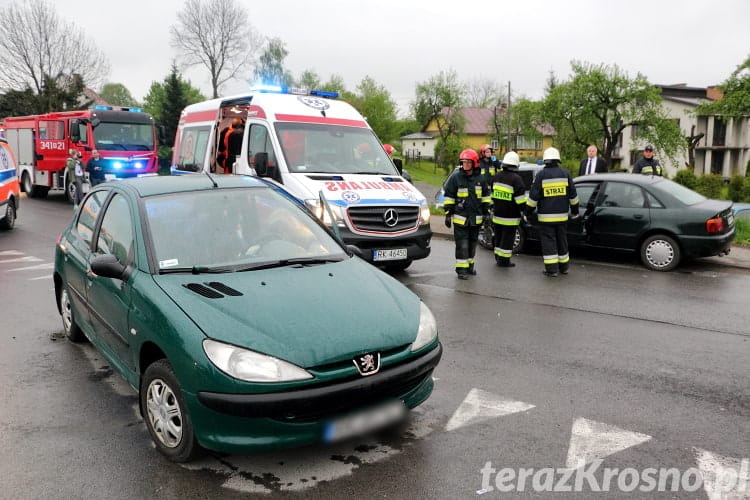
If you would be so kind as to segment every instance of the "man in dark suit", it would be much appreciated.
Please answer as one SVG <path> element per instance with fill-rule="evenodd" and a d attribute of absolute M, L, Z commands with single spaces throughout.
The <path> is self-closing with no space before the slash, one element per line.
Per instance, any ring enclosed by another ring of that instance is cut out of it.
<path fill-rule="evenodd" d="M 587 149 L 587 157 L 581 161 L 578 175 L 580 176 L 601 173 L 606 173 L 608 169 L 605 160 L 597 155 L 598 151 L 596 145 L 590 145 Z"/>

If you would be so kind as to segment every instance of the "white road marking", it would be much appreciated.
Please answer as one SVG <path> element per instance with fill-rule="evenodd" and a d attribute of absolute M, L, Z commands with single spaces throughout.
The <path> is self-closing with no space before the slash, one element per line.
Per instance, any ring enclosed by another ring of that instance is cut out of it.
<path fill-rule="evenodd" d="M 24 271 L 31 270 L 40 270 L 53 269 L 55 264 L 51 263 L 46 263 L 44 264 L 40 264 L 38 265 L 19 268 L 10 269 L 5 272 L 8 272 Z"/>
<path fill-rule="evenodd" d="M 602 459 L 615 453 L 650 440 L 651 436 L 644 434 L 625 430 L 611 425 L 582 418 L 578 418 L 573 424 L 569 448 L 565 467 L 572 468 L 578 468 L 596 459 Z"/>
<path fill-rule="evenodd" d="M 31 281 L 38 280 L 43 280 L 43 279 L 47 280 L 52 279 L 52 275 L 45 275 L 43 276 L 32 278 L 27 279 Z"/>
<path fill-rule="evenodd" d="M 231 456 L 218 459 L 212 457 L 190 463 L 180 465 L 191 470 L 211 470 L 228 477 L 222 487 L 245 493 L 264 494 L 287 491 L 303 491 L 314 487 L 324 481 L 328 482 L 351 475 L 355 470 L 364 465 L 380 462 L 401 453 L 402 450 L 371 440 L 331 446 L 322 445 L 243 456 Z M 411 411 L 411 424 L 403 436 L 408 439 L 419 439 L 428 435 L 438 426 L 438 420 L 419 409 Z M 402 447 L 411 446 L 411 441 L 402 442 Z"/>
<path fill-rule="evenodd" d="M 16 257 L 16 258 L 0 260 L 0 264 L 12 263 L 17 262 L 41 262 L 44 260 L 33 256 L 25 256 L 23 257 Z"/>
<path fill-rule="evenodd" d="M 20 251 L 14 250 L 7 250 L 3 251 L 0 251 L 0 256 L 15 255 L 24 255 L 24 253 Z"/>
<path fill-rule="evenodd" d="M 536 406 L 519 401 L 507 400 L 481 389 L 473 388 L 467 395 L 461 404 L 456 410 L 444 429 L 447 431 L 451 431 L 463 426 L 486 421 L 495 418 L 526 411 Z"/>
<path fill-rule="evenodd" d="M 746 458 L 741 460 L 733 457 L 728 457 L 701 449 L 695 448 L 696 462 L 703 478 L 703 486 L 709 500 L 737 500 L 750 498 L 750 459 Z"/>

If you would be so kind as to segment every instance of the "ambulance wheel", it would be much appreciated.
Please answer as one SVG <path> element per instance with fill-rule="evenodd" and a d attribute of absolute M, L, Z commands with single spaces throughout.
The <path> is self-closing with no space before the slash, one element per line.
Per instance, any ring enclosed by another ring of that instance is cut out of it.
<path fill-rule="evenodd" d="M 386 265 L 385 270 L 389 272 L 400 272 L 405 270 L 411 265 L 412 261 L 410 258 L 406 260 Z"/>
<path fill-rule="evenodd" d="M 13 199 L 10 199 L 6 205 L 5 216 L 0 222 L 0 228 L 8 230 L 12 229 L 15 225 L 16 215 L 15 203 Z"/>
<path fill-rule="evenodd" d="M 66 285 L 63 285 L 59 300 L 60 306 L 60 311 L 63 325 L 64 333 L 69 340 L 76 343 L 82 342 L 87 339 L 76 322 L 72 307 L 69 293 Z"/>

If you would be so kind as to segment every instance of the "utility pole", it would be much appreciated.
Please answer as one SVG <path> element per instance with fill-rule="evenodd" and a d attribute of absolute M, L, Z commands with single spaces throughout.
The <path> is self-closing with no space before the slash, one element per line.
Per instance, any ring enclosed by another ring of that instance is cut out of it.
<path fill-rule="evenodd" d="M 507 140 L 506 153 L 511 151 L 511 83 L 512 82 L 508 81 L 508 94 L 506 112 L 507 125 L 508 129 L 507 134 Z"/>

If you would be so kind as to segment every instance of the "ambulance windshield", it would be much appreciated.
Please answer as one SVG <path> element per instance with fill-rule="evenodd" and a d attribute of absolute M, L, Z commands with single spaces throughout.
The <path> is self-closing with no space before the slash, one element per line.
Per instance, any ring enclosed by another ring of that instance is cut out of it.
<path fill-rule="evenodd" d="M 95 145 L 98 150 L 103 151 L 152 151 L 154 147 L 154 140 L 153 125 L 146 123 L 126 123 L 100 122 L 94 130 Z"/>
<path fill-rule="evenodd" d="M 296 123 L 282 122 L 275 125 L 283 154 L 290 172 L 295 173 L 374 174 L 399 176 L 395 167 L 372 131 L 366 128 L 310 123 Z"/>

